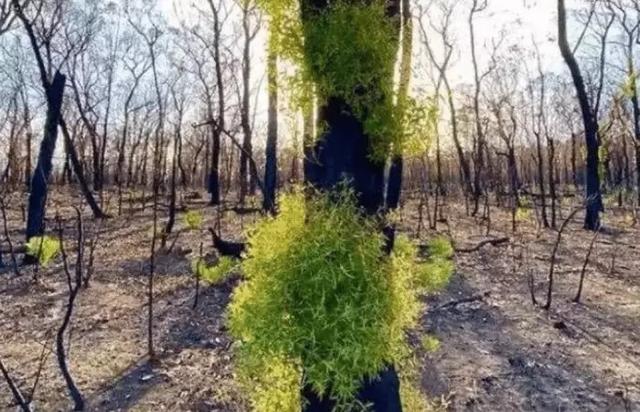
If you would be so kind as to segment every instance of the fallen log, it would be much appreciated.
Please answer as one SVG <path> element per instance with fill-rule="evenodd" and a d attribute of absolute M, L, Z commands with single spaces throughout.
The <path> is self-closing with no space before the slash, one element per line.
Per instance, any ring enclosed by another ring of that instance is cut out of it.
<path fill-rule="evenodd" d="M 470 253 L 475 252 L 479 250 L 483 247 L 487 245 L 497 246 L 506 243 L 510 241 L 510 237 L 501 237 L 503 238 L 490 239 L 484 240 L 472 247 L 468 248 L 454 248 L 456 253 Z"/>
<path fill-rule="evenodd" d="M 22 245 L 23 246 L 17 246 L 13 247 L 13 251 L 10 247 L 0 247 L 0 254 L 11 254 L 12 251 L 14 254 L 24 254 L 28 251 L 27 250 L 26 246 Z"/>
<path fill-rule="evenodd" d="M 239 259 L 241 258 L 246 248 L 246 244 L 242 243 L 227 241 L 220 238 L 216 233 L 214 229 L 208 228 L 212 236 L 214 248 L 223 256 L 233 257 Z"/>

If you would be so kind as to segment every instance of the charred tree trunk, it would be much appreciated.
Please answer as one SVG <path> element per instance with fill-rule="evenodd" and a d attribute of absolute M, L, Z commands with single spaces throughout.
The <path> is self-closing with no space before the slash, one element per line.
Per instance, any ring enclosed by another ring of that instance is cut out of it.
<path fill-rule="evenodd" d="M 277 56 L 271 45 L 269 52 L 267 65 L 269 102 L 268 113 L 268 126 L 265 157 L 265 174 L 264 181 L 265 191 L 263 199 L 263 209 L 268 212 L 275 213 L 276 201 L 276 190 L 278 177 L 277 164 L 278 115 L 278 111 Z"/>
<path fill-rule="evenodd" d="M 534 132 L 536 139 L 537 162 L 537 166 L 538 182 L 540 192 L 541 212 L 542 225 L 546 228 L 550 227 L 547 215 L 546 189 L 545 184 L 544 161 L 542 146 L 541 137 L 539 132 Z"/>
<path fill-rule="evenodd" d="M 105 214 L 97 203 L 84 176 L 80 162 L 72 140 L 65 121 L 64 119 L 60 119 L 60 124 L 65 144 L 65 149 L 72 168 L 82 192 L 95 218 L 101 219 L 110 217 L 106 214 Z"/>
<path fill-rule="evenodd" d="M 213 128 L 210 172 L 208 178 L 208 190 L 210 194 L 210 205 L 216 205 L 220 204 L 220 172 L 221 138 L 221 134 L 225 127 L 225 106 L 224 83 L 221 59 L 220 58 L 220 48 L 221 26 L 219 15 L 219 10 L 212 0 L 208 0 L 209 5 L 212 12 L 214 21 L 213 32 L 214 37 L 213 48 L 213 53 L 215 68 L 216 82 L 218 97 L 218 126 Z"/>
<path fill-rule="evenodd" d="M 31 182 L 31 189 L 29 200 L 26 234 L 27 241 L 32 237 L 44 234 L 44 221 L 46 201 L 48 192 L 48 183 L 52 168 L 52 158 L 55 150 L 61 113 L 66 77 L 57 71 L 50 86 L 46 91 L 47 103 L 47 113 L 44 131 L 44 136 L 40 147 L 40 151 L 37 163 Z"/>
<path fill-rule="evenodd" d="M 333 191 L 345 183 L 352 188 L 363 213 L 373 216 L 385 210 L 385 162 L 373 159 L 370 155 L 371 144 L 369 136 L 365 133 L 362 120 L 357 117 L 350 106 L 343 98 L 336 96 L 323 96 L 317 120 L 323 126 L 324 134 L 311 146 L 305 137 L 305 180 L 308 185 L 320 191 Z M 389 365 L 381 371 L 377 377 L 370 379 L 364 379 L 356 398 L 364 404 L 370 404 L 373 411 L 397 412 L 402 410 L 400 401 L 398 376 L 393 366 Z M 320 397 L 310 386 L 305 386 L 302 391 L 302 397 L 307 401 L 304 407 L 304 412 L 325 412 L 332 411 L 336 403 L 328 397 Z M 314 15 L 325 12 L 329 5 L 325 2 L 307 0 L 301 3 L 303 24 L 313 24 Z M 394 161 L 395 165 L 391 171 L 388 202 L 399 198 L 401 183 L 401 164 Z M 388 2 L 388 18 L 396 18 L 400 16 L 400 0 Z M 388 241 L 386 246 L 390 250 L 393 246 L 393 233 L 391 228 L 391 233 L 386 233 Z"/>
<path fill-rule="evenodd" d="M 587 156 L 586 173 L 586 213 L 584 227 L 588 230 L 597 230 L 600 226 L 600 214 L 604 209 L 600 186 L 600 178 L 598 168 L 599 160 L 598 123 L 596 115 L 590 106 L 585 84 L 578 64 L 573 53 L 570 49 L 567 38 L 566 17 L 565 0 L 558 0 L 558 16 L 559 46 L 565 62 L 570 70 L 579 101 L 584 127 Z"/>
<path fill-rule="evenodd" d="M 551 227 L 556 229 L 557 214 L 557 210 L 556 206 L 557 202 L 557 197 L 555 181 L 556 176 L 554 168 L 555 168 L 555 144 L 554 139 L 547 135 L 548 163 L 549 185 L 549 192 L 551 199 Z"/>
<path fill-rule="evenodd" d="M 239 178 L 240 184 L 239 202 L 244 205 L 246 195 L 255 193 L 255 178 L 250 173 L 250 159 L 253 155 L 252 136 L 252 127 L 250 117 L 250 86 L 251 78 L 250 74 L 251 64 L 251 42 L 257 32 L 252 32 L 250 25 L 250 5 L 248 0 L 243 0 L 243 14 L 242 25 L 244 38 L 242 68 L 242 96 L 240 117 L 243 136 L 242 148 L 240 152 Z"/>
<path fill-rule="evenodd" d="M 577 139 L 575 133 L 571 133 L 571 163 L 572 177 L 572 181 L 574 185 L 574 189 L 577 190 L 579 185 L 577 174 Z"/>

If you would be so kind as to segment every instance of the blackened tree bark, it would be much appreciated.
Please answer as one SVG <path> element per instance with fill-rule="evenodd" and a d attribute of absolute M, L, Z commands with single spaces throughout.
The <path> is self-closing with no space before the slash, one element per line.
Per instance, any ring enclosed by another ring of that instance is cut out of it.
<path fill-rule="evenodd" d="M 219 11 L 212 0 L 207 0 L 213 15 L 214 25 L 214 41 L 213 48 L 209 48 L 214 61 L 218 99 L 218 118 L 217 127 L 213 127 L 212 132 L 212 141 L 211 164 L 210 174 L 208 180 L 208 188 L 210 195 L 210 204 L 215 205 L 220 204 L 220 175 L 219 170 L 221 146 L 221 134 L 225 127 L 225 100 L 223 75 L 220 52 L 221 44 L 221 25 Z"/>
<path fill-rule="evenodd" d="M 269 47 L 267 64 L 269 104 L 268 105 L 268 125 L 265 158 L 265 175 L 264 180 L 265 192 L 263 198 L 263 209 L 271 213 L 275 212 L 276 202 L 276 191 L 278 175 L 277 172 L 277 150 L 278 128 L 278 108 L 277 55 L 275 51 L 274 46 L 270 43 Z M 274 39 L 269 39 L 271 43 Z"/>
<path fill-rule="evenodd" d="M 52 168 L 52 159 L 57 139 L 59 122 L 61 117 L 61 111 L 66 77 L 57 71 L 50 86 L 46 91 L 47 105 L 47 113 L 43 137 L 37 162 L 31 181 L 31 189 L 28 206 L 28 213 L 26 235 L 27 240 L 33 237 L 44 233 L 44 221 L 46 202 L 48 190 L 48 183 Z"/>
<path fill-rule="evenodd" d="M 243 136 L 242 149 L 240 153 L 240 161 L 239 172 L 240 186 L 239 201 L 243 205 L 247 194 L 253 194 L 257 185 L 254 177 L 250 173 L 250 159 L 253 155 L 252 133 L 253 133 L 250 115 L 251 111 L 251 104 L 250 99 L 251 89 L 251 44 L 258 32 L 258 27 L 251 28 L 251 15 L 255 7 L 251 0 L 242 0 L 242 20 L 243 42 L 242 75 L 242 91 L 240 117 Z"/>
<path fill-rule="evenodd" d="M 586 174 L 586 194 L 587 198 L 586 207 L 586 213 L 584 227 L 589 230 L 598 230 L 600 226 L 600 212 L 604 211 L 600 187 L 600 178 L 598 168 L 599 161 L 598 122 L 595 114 L 590 105 L 584 81 L 577 61 L 568 43 L 567 36 L 565 0 L 558 0 L 558 37 L 559 47 L 566 64 L 569 68 L 574 84 L 577 93 L 584 126 L 585 139 L 587 155 Z"/>
<path fill-rule="evenodd" d="M 385 209 L 385 162 L 372 159 L 370 137 L 365 133 L 362 121 L 354 114 L 352 109 L 343 98 L 336 96 L 323 96 L 317 120 L 323 126 L 324 134 L 310 147 L 306 147 L 305 160 L 305 182 L 316 189 L 324 191 L 333 191 L 341 185 L 348 184 L 353 191 L 364 214 L 374 216 Z M 364 380 L 356 398 L 365 404 L 371 404 L 373 411 L 387 412 L 402 411 L 399 393 L 399 380 L 394 367 L 390 364 L 376 378 Z M 304 387 L 302 395 L 307 402 L 304 411 L 309 412 L 332 411 L 336 404 L 328 397 L 321 398 L 309 387 Z M 306 0 L 301 3 L 303 24 L 313 24 L 313 17 L 324 12 L 330 7 L 327 1 L 320 0 Z M 387 1 L 387 16 L 393 24 L 400 15 L 400 0 Z M 391 184 L 397 184 L 396 188 L 390 191 L 391 202 L 400 195 L 401 177 Z M 392 249 L 393 233 L 384 231 L 388 238 L 387 249 Z M 390 180 L 400 170 L 396 164 L 396 171 L 392 170 Z M 351 41 L 345 38 L 345 42 Z"/>
<path fill-rule="evenodd" d="M 638 203 L 640 204 L 640 100 L 638 94 L 635 61 L 635 46 L 638 41 L 638 36 L 640 33 L 640 18 L 632 18 L 633 14 L 623 2 L 613 1 L 607 4 L 610 10 L 617 10 L 618 14 L 618 19 L 623 30 L 626 35 L 624 46 L 627 73 L 629 85 L 628 96 L 631 102 L 632 110 L 633 133 L 635 140 L 636 186 L 636 194 Z M 638 7 L 640 3 L 634 2 L 635 6 Z M 626 143 L 624 153 L 626 158 Z M 623 139 L 623 142 L 627 141 Z"/>
<path fill-rule="evenodd" d="M 53 90 L 57 75 L 61 75 L 58 71 L 51 81 L 48 72 L 40 47 L 36 32 L 34 29 L 35 22 L 28 19 L 24 12 L 23 7 L 18 0 L 13 0 L 13 5 L 17 16 L 23 24 L 36 60 L 41 83 L 47 98 L 47 119 L 52 113 L 52 107 L 58 111 L 56 120 L 55 135 L 51 152 L 51 157 L 55 148 L 55 142 L 57 139 L 57 124 L 61 126 L 65 139 L 65 149 L 72 163 L 73 169 L 81 186 L 83 194 L 91 208 L 96 218 L 107 218 L 95 201 L 92 194 L 88 188 L 84 179 L 83 172 L 61 112 L 63 93 L 61 94 L 59 102 L 51 102 L 51 95 L 57 95 L 58 90 Z M 27 104 L 25 100 L 25 120 L 29 117 Z M 27 229 L 27 240 L 36 234 L 30 234 L 28 222 Z M 43 172 L 36 168 L 32 182 L 36 179 L 36 174 Z M 51 167 L 51 158 L 49 161 L 49 170 L 46 177 L 48 179 Z M 51 54 L 49 49 L 47 49 L 46 56 L 51 59 Z M 30 140 L 28 141 L 29 149 L 28 156 L 30 160 Z M 32 230 L 37 226 L 37 222 L 33 222 Z M 45 43 L 50 47 L 50 37 Z M 62 89 L 64 89 L 64 85 L 66 78 L 62 80 Z M 41 219 L 44 217 L 44 202 L 43 207 Z M 53 67 L 49 59 L 48 66 Z M 30 193 L 33 194 L 33 186 Z M 59 103 L 60 109 L 56 107 Z M 45 127 L 45 137 L 47 132 Z M 44 196 L 46 200 L 46 191 Z M 31 209 L 29 214 L 31 217 Z"/>
<path fill-rule="evenodd" d="M 95 218 L 101 219 L 106 218 L 110 216 L 103 212 L 99 205 L 96 202 L 82 171 L 82 167 L 76 151 L 69 131 L 64 118 L 60 118 L 60 124 L 65 144 L 65 150 L 81 190 Z"/>
<path fill-rule="evenodd" d="M 476 47 L 474 18 L 477 13 L 479 13 L 487 8 L 487 0 L 473 0 L 473 6 L 469 14 L 468 21 L 470 36 L 471 53 L 474 72 L 474 82 L 475 86 L 474 93 L 473 106 L 475 122 L 475 147 L 473 196 L 474 200 L 474 208 L 471 216 L 476 216 L 479 209 L 479 200 L 484 190 L 483 185 L 485 162 L 485 136 L 480 114 L 480 104 L 481 86 L 483 78 L 486 74 L 480 74 L 478 67 L 478 62 L 476 52 Z"/>

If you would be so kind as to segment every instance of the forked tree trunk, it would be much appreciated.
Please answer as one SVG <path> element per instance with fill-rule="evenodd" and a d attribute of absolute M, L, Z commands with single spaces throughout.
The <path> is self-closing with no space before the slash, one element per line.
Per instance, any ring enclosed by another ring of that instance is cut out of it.
<path fill-rule="evenodd" d="M 26 235 L 27 240 L 35 236 L 43 235 L 45 229 L 44 224 L 45 209 L 48 190 L 48 182 L 51 174 L 52 166 L 52 159 L 55 149 L 58 133 L 58 126 L 60 121 L 62 104 L 66 77 L 57 71 L 50 86 L 46 91 L 47 101 L 47 112 L 43 139 L 41 143 L 37 164 L 32 177 L 31 184 L 31 189 L 28 206 L 28 213 Z"/>

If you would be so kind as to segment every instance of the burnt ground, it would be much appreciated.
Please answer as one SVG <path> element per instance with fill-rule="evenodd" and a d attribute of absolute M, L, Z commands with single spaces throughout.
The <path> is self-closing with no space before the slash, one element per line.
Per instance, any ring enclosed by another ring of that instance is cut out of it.
<path fill-rule="evenodd" d="M 457 272 L 446 290 L 430 298 L 419 330 L 439 338 L 441 347 L 433 353 L 418 349 L 423 391 L 445 409 L 465 411 L 631 411 L 640 410 L 640 261 L 637 248 L 640 243 L 640 228 L 631 224 L 625 212 L 617 209 L 606 215 L 606 229 L 598 239 L 589 264 L 582 303 L 572 303 L 591 234 L 580 229 L 580 213 L 569 224 L 559 247 L 552 307 L 548 312 L 532 304 L 528 279 L 533 276 L 537 300 L 544 303 L 550 256 L 558 233 L 552 230 L 537 230 L 533 217 L 522 223 L 516 236 L 511 234 L 507 213 L 493 211 L 490 237 L 510 236 L 510 242 L 499 247 L 487 246 L 474 253 L 456 254 Z M 91 287 L 81 291 L 71 329 L 69 349 L 71 371 L 88 402 L 88 410 L 143 410 L 244 411 L 248 408 L 233 378 L 231 341 L 225 329 L 225 308 L 236 281 L 219 286 L 202 288 L 198 307 L 193 309 L 194 283 L 185 249 L 197 251 L 201 242 L 210 251 L 210 238 L 206 231 L 181 233 L 174 253 L 158 256 L 155 290 L 154 335 L 158 360 L 150 364 L 146 357 L 147 339 L 146 287 L 152 225 L 150 208 L 141 211 L 141 204 L 125 202 L 123 216 L 100 223 L 86 216 L 88 232 L 101 231 Z M 72 408 L 52 352 L 52 336 L 60 322 L 67 295 L 64 273 L 59 260 L 40 271 L 38 284 L 32 281 L 33 269 L 23 269 L 22 277 L 14 277 L 10 268 L 0 269 L 0 358 L 24 392 L 30 393 L 43 350 L 47 354 L 34 398 L 38 410 L 67 410 Z M 463 209 L 453 201 L 445 208 L 449 224 L 439 223 L 439 231 L 451 235 L 459 247 L 466 247 L 486 238 L 486 222 L 466 216 Z M 64 217 L 65 233 L 72 239 L 75 224 L 70 206 L 81 201 L 67 192 L 58 192 L 50 200 L 50 216 L 57 211 Z M 258 217 L 254 213 L 223 212 L 223 234 L 240 240 L 243 229 Z M 20 209 L 26 198 L 14 194 L 9 212 L 10 230 L 15 243 L 23 238 L 23 223 Z M 411 202 L 403 209 L 401 229 L 416 236 L 417 206 Z M 201 209 L 207 218 L 204 227 L 212 227 L 217 213 L 202 200 L 188 200 L 188 209 Z M 5 381 L 0 381 L 0 410 L 15 410 Z M 434 233 L 422 230 L 422 241 Z M 68 247 L 73 252 L 73 240 Z"/>

